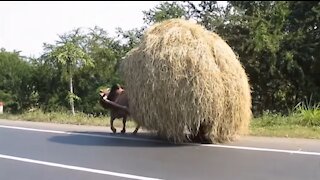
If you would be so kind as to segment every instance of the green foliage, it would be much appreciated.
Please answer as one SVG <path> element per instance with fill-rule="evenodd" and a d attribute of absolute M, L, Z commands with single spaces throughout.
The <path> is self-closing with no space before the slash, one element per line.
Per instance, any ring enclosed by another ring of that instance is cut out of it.
<path fill-rule="evenodd" d="M 319 127 L 320 125 L 320 104 L 315 104 L 311 105 L 310 102 L 300 102 L 294 107 L 292 112 L 287 116 L 275 113 L 271 113 L 267 111 L 264 112 L 263 115 L 255 119 L 254 119 L 252 126 L 263 127 L 279 126 L 290 125 L 296 126 L 315 127 Z"/>
<path fill-rule="evenodd" d="M 127 44 L 123 45 L 119 41 L 114 38 L 109 37 L 106 31 L 98 27 L 88 29 L 76 29 L 59 37 L 61 38 L 54 44 L 44 44 L 45 52 L 40 58 L 33 60 L 32 64 L 36 67 L 35 77 L 34 78 L 37 91 L 39 95 L 39 106 L 46 111 L 56 111 L 60 109 L 64 110 L 69 106 L 71 99 L 75 100 L 74 104 L 78 111 L 98 115 L 108 113 L 99 105 L 99 88 L 102 86 L 109 86 L 112 84 L 122 82 L 117 71 L 119 61 L 124 54 L 128 51 Z M 70 87 L 70 71 L 72 75 L 73 89 L 73 93 L 66 87 Z M 75 57 L 73 62 L 69 57 Z M 90 61 L 85 60 L 90 59 Z"/>
<path fill-rule="evenodd" d="M 142 27 L 140 28 L 136 28 L 129 30 L 125 31 L 121 28 L 117 28 L 117 33 L 118 37 L 122 37 L 120 38 L 125 41 L 122 48 L 124 52 L 123 52 L 124 54 L 123 55 L 129 51 L 137 45 L 139 44 L 142 37 L 144 31 L 146 27 Z"/>
<path fill-rule="evenodd" d="M 65 44 L 55 47 L 55 48 L 50 55 L 51 55 L 55 58 L 57 58 L 57 61 L 63 65 L 72 66 L 94 66 L 94 65 L 90 57 L 79 47 L 75 44 L 71 42 L 66 42 Z"/>
<path fill-rule="evenodd" d="M 304 126 L 320 126 L 320 103 L 314 104 L 312 104 L 311 99 L 310 97 L 310 101 L 302 102 L 298 103 L 295 107 L 294 110 L 299 118 L 299 124 L 303 125 Z"/>
<path fill-rule="evenodd" d="M 264 112 L 263 115 L 257 118 L 253 119 L 250 125 L 251 133 L 252 135 L 267 136 L 287 137 L 310 138 L 315 138 L 320 139 L 320 104 L 311 104 L 311 101 L 307 101 L 305 102 L 301 102 L 297 104 L 289 114 L 285 116 L 277 113 Z"/>
<path fill-rule="evenodd" d="M 16 113 L 28 108 L 35 104 L 32 98 L 32 94 L 34 93 L 34 88 L 32 82 L 32 78 L 33 68 L 26 60 L 21 57 L 18 52 L 8 52 L 4 50 L 6 49 L 1 49 L 0 54 L 0 97 L 0 101 L 2 101 L 6 104 L 4 110 L 8 112 Z"/>
<path fill-rule="evenodd" d="M 78 36 L 78 30 L 75 30 L 75 33 L 70 35 L 64 36 L 62 40 L 64 40 L 62 43 L 58 42 L 57 46 L 50 46 L 53 47 L 49 53 L 49 57 L 50 56 L 55 60 L 63 67 L 65 66 L 67 68 L 62 72 L 66 72 L 67 76 L 69 80 L 69 85 L 70 89 L 66 98 L 69 102 L 73 115 L 75 115 L 74 104 L 74 100 L 79 100 L 80 98 L 76 95 L 73 92 L 73 81 L 74 71 L 75 71 L 80 68 L 87 66 L 92 67 L 94 66 L 93 61 L 90 56 L 87 55 L 80 46 L 79 42 L 76 41 L 81 40 L 81 36 Z"/>
<path fill-rule="evenodd" d="M 145 23 L 149 24 L 157 22 L 160 22 L 167 19 L 175 18 L 179 18 L 186 17 L 187 12 L 183 6 L 176 2 L 165 2 L 158 5 L 154 8 L 149 10 L 150 11 L 143 11 L 144 15 L 144 17 L 143 19 Z"/>

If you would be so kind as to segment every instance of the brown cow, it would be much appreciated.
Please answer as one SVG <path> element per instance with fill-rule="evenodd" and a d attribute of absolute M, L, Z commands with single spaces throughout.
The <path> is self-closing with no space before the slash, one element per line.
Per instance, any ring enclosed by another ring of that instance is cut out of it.
<path fill-rule="evenodd" d="M 125 129 L 127 117 L 131 114 L 130 113 L 128 107 L 129 107 L 128 100 L 128 98 L 125 92 L 125 90 L 119 85 L 117 84 L 112 86 L 111 90 L 105 90 L 107 91 L 100 90 L 100 97 L 101 95 L 100 103 L 105 109 L 109 109 L 111 112 L 111 117 L 110 121 L 111 129 L 116 134 L 116 130 L 113 125 L 113 121 L 117 118 L 122 118 L 123 120 L 123 128 L 121 132 L 121 133 L 125 133 L 126 131 L 126 127 Z M 135 135 L 140 127 L 139 123 L 133 133 Z"/>

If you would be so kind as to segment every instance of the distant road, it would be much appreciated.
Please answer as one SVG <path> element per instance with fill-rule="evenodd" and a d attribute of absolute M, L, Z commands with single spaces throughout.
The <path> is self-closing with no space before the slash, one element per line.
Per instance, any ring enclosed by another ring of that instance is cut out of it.
<path fill-rule="evenodd" d="M 123 135 L 110 133 L 109 127 L 100 127 L 65 125 L 16 121 L 0 120 L 0 180 L 55 180 L 59 179 L 64 180 L 103 180 L 135 179 L 148 180 L 162 179 L 175 180 L 282 180 L 320 180 L 320 140 L 253 137 L 244 137 L 235 142 L 222 145 L 195 145 L 190 144 L 180 145 L 173 145 L 160 140 L 145 132 L 140 132 L 136 137 L 131 134 L 132 130 L 128 129 L 128 134 Z"/>

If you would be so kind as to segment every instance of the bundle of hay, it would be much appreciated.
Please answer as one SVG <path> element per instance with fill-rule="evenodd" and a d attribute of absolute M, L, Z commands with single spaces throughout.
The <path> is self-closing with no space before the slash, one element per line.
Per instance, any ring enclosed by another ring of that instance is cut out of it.
<path fill-rule="evenodd" d="M 147 129 L 158 131 L 159 135 L 177 142 L 181 142 L 185 140 L 185 130 L 187 130 L 193 135 L 201 139 L 201 141 L 222 142 L 234 140 L 235 135 L 246 134 L 251 117 L 251 100 L 250 89 L 247 76 L 242 66 L 232 50 L 217 34 L 207 31 L 201 26 L 190 21 L 179 19 L 172 19 L 155 24 L 146 31 L 140 45 L 136 48 L 130 51 L 121 63 L 120 69 L 128 94 L 130 111 L 134 119 Z"/>

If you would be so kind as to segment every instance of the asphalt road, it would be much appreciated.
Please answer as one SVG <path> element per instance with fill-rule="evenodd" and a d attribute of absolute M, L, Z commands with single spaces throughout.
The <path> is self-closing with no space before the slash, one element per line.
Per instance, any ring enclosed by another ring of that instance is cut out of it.
<path fill-rule="evenodd" d="M 314 140 L 273 138 L 243 137 L 236 142 L 224 145 L 193 145 L 189 144 L 179 145 L 173 145 L 157 139 L 149 134 L 142 132 L 136 136 L 129 134 L 124 135 L 118 134 L 111 134 L 108 127 L 96 127 L 61 125 L 42 123 L 20 122 L 0 120 L 0 180 L 54 180 L 58 179 L 65 180 L 97 180 L 108 179 L 112 180 L 127 179 L 156 179 L 185 180 L 189 179 L 196 180 L 284 180 L 320 180 L 320 140 Z"/>

